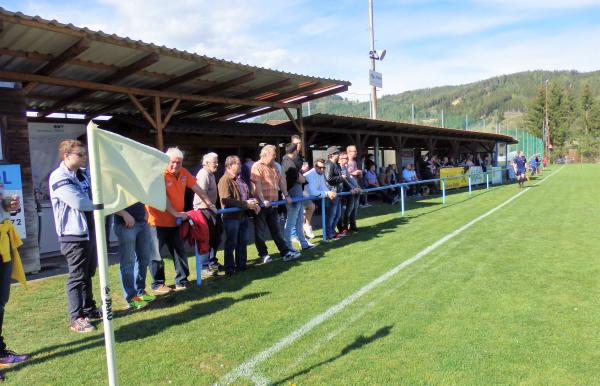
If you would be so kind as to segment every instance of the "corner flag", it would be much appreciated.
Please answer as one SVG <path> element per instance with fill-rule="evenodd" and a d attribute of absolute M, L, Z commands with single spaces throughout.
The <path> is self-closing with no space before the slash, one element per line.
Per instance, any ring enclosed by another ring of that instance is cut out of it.
<path fill-rule="evenodd" d="M 105 216 L 119 211 L 137 202 L 141 202 L 162 210 L 166 209 L 166 193 L 163 172 L 169 160 L 168 156 L 158 150 L 113 133 L 99 129 L 91 120 L 87 127 L 88 148 L 92 185 L 92 192 L 98 261 L 98 269 L 100 281 L 103 313 L 103 321 L 109 385 L 113 386 L 118 384 L 117 375 L 114 334 L 112 324 L 112 301 L 108 279 L 108 264 L 105 225 Z"/>

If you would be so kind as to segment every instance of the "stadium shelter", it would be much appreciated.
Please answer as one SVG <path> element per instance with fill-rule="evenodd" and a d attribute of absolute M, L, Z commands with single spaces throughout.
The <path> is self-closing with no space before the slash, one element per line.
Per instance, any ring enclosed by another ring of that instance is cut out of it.
<path fill-rule="evenodd" d="M 295 114 L 301 119 L 301 102 L 347 91 L 350 82 L 303 75 L 241 64 L 147 43 L 58 22 L 11 12 L 0 7 L 0 173 L 9 191 L 13 188 L 22 196 L 23 208 L 17 228 L 23 237 L 24 245 L 20 250 L 27 273 L 40 270 L 40 255 L 55 254 L 58 250 L 46 180 L 58 161 L 56 149 L 61 140 L 83 136 L 87 120 L 109 116 L 113 119 L 97 123 L 164 150 L 167 146 L 177 145 L 189 154 L 199 154 L 196 145 L 211 146 L 217 143 L 235 148 L 274 136 L 277 129 L 267 125 L 256 125 L 238 122 L 282 108 L 291 117 Z M 202 128 L 210 135 L 196 134 L 198 128 Z M 199 161 L 189 157 L 188 164 Z"/>
<path fill-rule="evenodd" d="M 200 163 L 202 154 L 213 150 L 221 156 L 232 154 L 256 157 L 260 145 L 265 143 L 282 144 L 289 141 L 291 135 L 298 134 L 303 138 L 303 152 L 310 159 L 328 146 L 356 144 L 360 152 L 376 153 L 382 164 L 395 163 L 401 165 L 417 158 L 425 151 L 437 154 L 490 153 L 497 159 L 503 144 L 515 143 L 514 138 L 501 135 L 360 118 L 319 114 L 303 117 L 301 103 L 346 91 L 351 82 L 279 71 L 232 62 L 147 43 L 58 22 L 7 11 L 0 8 L 0 174 L 6 180 L 5 170 L 15 173 L 10 178 L 19 180 L 18 188 L 23 202 L 21 233 L 25 242 L 21 252 L 27 273 L 41 270 L 40 257 L 57 255 L 58 249 L 47 185 L 48 176 L 58 163 L 57 146 L 64 139 L 83 138 L 87 121 L 92 118 L 102 127 L 163 150 L 171 146 L 178 146 L 187 154 L 183 165 L 191 169 Z M 252 123 L 245 120 L 282 109 L 290 120 L 278 124 Z"/>

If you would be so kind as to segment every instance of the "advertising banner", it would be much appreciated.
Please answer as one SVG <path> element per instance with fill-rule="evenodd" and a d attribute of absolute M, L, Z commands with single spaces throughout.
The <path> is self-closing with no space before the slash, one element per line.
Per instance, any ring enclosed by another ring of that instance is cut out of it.
<path fill-rule="evenodd" d="M 485 183 L 485 176 L 483 173 L 482 167 L 480 166 L 470 166 L 469 169 L 468 173 L 471 178 L 471 183 L 472 185 L 476 185 Z"/>
<path fill-rule="evenodd" d="M 3 164 L 5 165 L 0 165 L 0 181 L 4 186 L 4 197 L 18 196 L 22 205 L 23 205 L 23 196 L 21 174 L 20 165 L 15 164 L 9 165 Z M 12 221 L 21 239 L 26 239 L 26 234 L 25 219 L 23 207 L 18 210 L 10 213 Z"/>
<path fill-rule="evenodd" d="M 468 179 L 466 174 L 464 174 L 464 167 L 453 167 L 451 168 L 443 168 L 439 169 L 440 173 L 440 178 L 450 177 L 457 177 L 457 178 L 447 179 L 445 183 L 446 189 L 453 189 L 463 187 L 468 185 Z M 459 178 L 456 176 L 461 176 Z"/>
<path fill-rule="evenodd" d="M 502 168 L 500 167 L 492 167 L 491 169 L 492 173 L 491 178 L 491 183 L 494 184 L 502 184 Z"/>

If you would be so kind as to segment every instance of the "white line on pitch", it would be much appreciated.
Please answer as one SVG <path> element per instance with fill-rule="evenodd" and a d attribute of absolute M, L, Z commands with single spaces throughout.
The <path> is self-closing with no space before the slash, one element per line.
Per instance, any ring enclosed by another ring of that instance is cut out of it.
<path fill-rule="evenodd" d="M 224 376 L 217 384 L 228 385 L 242 377 L 251 377 L 255 374 L 253 368 L 309 332 L 375 288 L 389 279 L 408 266 L 419 260 L 449 240 L 455 237 L 475 224 L 489 216 L 510 203 L 531 189 L 529 186 L 506 201 L 462 226 L 456 230 L 448 234 L 387 272 L 378 277 L 355 292 L 340 302 L 315 317 L 299 328 L 280 340 L 272 346 L 256 355 L 240 365 Z M 559 172 L 563 167 L 559 169 L 532 186 L 539 185 L 553 175 Z"/>

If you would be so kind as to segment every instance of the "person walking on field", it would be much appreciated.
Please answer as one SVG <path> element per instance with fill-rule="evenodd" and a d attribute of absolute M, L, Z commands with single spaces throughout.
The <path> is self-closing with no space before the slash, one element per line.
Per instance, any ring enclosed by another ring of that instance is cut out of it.
<path fill-rule="evenodd" d="M 526 177 L 526 166 L 527 162 L 525 157 L 523 151 L 519 151 L 517 157 L 513 161 L 513 169 L 517 178 L 519 188 L 522 188 L 524 185 Z"/>

